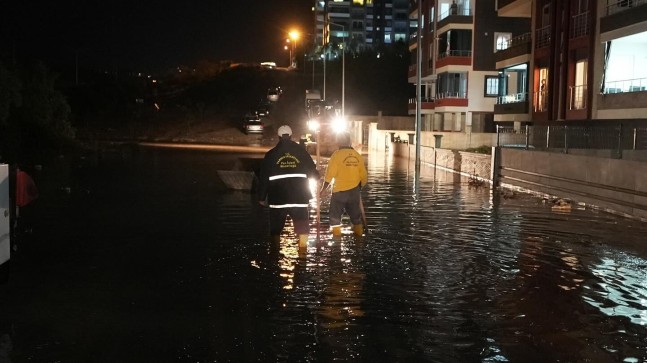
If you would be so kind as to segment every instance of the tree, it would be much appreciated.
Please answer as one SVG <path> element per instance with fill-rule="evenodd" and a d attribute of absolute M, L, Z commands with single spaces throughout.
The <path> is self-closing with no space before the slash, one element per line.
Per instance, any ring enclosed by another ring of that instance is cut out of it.
<path fill-rule="evenodd" d="M 0 62 L 0 129 L 6 128 L 11 109 L 13 107 L 19 107 L 22 101 L 21 92 L 22 85 L 18 77 Z"/>
<path fill-rule="evenodd" d="M 0 132 L 0 145 L 5 156 L 11 161 L 15 161 L 25 158 L 30 154 L 43 152 L 45 148 L 53 148 L 57 149 L 73 140 L 75 136 L 75 132 L 70 123 L 71 110 L 64 95 L 55 88 L 57 76 L 49 71 L 44 65 L 39 64 L 34 67 L 17 72 L 0 65 Z"/>

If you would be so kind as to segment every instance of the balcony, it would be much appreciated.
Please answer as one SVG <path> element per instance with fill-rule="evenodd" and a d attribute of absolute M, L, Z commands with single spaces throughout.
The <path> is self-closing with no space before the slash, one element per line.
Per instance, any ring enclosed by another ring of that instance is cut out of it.
<path fill-rule="evenodd" d="M 616 81 L 606 82 L 605 85 L 604 94 L 616 93 L 620 93 L 639 92 L 647 90 L 647 78 L 639 78 L 637 79 L 622 80 Z"/>
<path fill-rule="evenodd" d="M 531 18 L 532 14 L 532 0 L 498 0 L 498 16 L 503 17 L 512 17 Z"/>
<path fill-rule="evenodd" d="M 409 38 L 409 50 L 412 50 L 416 48 L 417 46 L 418 35 L 418 31 L 413 31 L 415 32 L 411 32 Z"/>
<path fill-rule="evenodd" d="M 421 106 L 421 110 L 433 110 L 435 107 L 435 102 L 434 98 L 428 97 L 423 97 L 422 99 Z M 415 111 L 417 102 L 416 98 L 410 98 L 409 101 L 408 106 L 408 110 L 411 111 Z"/>
<path fill-rule="evenodd" d="M 470 66 L 472 63 L 472 50 L 451 50 L 450 51 L 439 54 L 436 63 L 436 68 L 440 68 L 446 66 L 453 65 L 466 66 Z"/>
<path fill-rule="evenodd" d="M 451 9 L 439 15 L 437 28 L 440 29 L 450 24 L 473 24 L 473 18 L 471 9 L 461 8 L 460 7 L 456 9 Z"/>
<path fill-rule="evenodd" d="M 627 11 L 635 10 L 635 8 L 647 4 L 647 0 L 608 0 L 607 3 L 606 12 L 606 16 Z"/>
<path fill-rule="evenodd" d="M 408 70 L 408 79 L 415 78 L 417 74 L 416 64 L 410 64 Z"/>
<path fill-rule="evenodd" d="M 538 49 L 547 47 L 550 45 L 551 37 L 551 26 L 549 25 L 544 27 L 537 29 L 535 33 L 536 37 L 536 41 L 535 48 Z"/>
<path fill-rule="evenodd" d="M 569 87 L 569 110 L 582 110 L 586 108 L 587 92 L 587 85 L 580 85 L 578 86 L 573 86 Z"/>
<path fill-rule="evenodd" d="M 638 25 L 641 23 L 647 22 L 647 0 L 608 0 L 608 4 L 606 10 L 606 16 L 603 16 L 600 20 L 600 33 L 602 34 L 616 30 Z"/>
<path fill-rule="evenodd" d="M 437 93 L 435 103 L 435 108 L 444 107 L 467 107 L 468 103 L 467 92 L 451 92 L 447 91 L 445 92 L 441 92 Z"/>
<path fill-rule="evenodd" d="M 548 103 L 549 92 L 547 91 L 537 91 L 534 93 L 533 102 L 533 111 L 536 112 L 544 112 L 548 111 L 548 107 L 549 101 Z"/>
<path fill-rule="evenodd" d="M 516 58 L 520 56 L 525 55 L 530 56 L 532 52 L 532 42 L 531 33 L 526 33 L 521 35 L 514 37 L 509 40 L 504 44 L 503 49 L 498 50 L 495 55 L 496 62 L 501 62 L 508 59 Z"/>
<path fill-rule="evenodd" d="M 571 22 L 570 39 L 572 39 L 584 36 L 589 35 L 591 31 L 591 20 L 590 13 L 589 11 L 573 16 Z"/>
<path fill-rule="evenodd" d="M 494 114 L 524 114 L 528 113 L 529 107 L 528 98 L 528 94 L 524 92 L 525 93 L 519 93 L 502 96 L 497 97 L 497 102 L 494 107 Z"/>

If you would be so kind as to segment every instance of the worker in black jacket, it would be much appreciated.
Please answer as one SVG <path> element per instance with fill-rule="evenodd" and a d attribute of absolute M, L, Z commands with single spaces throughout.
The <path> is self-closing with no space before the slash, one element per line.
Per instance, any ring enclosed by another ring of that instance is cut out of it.
<path fill-rule="evenodd" d="M 279 141 L 277 145 L 266 153 L 262 163 L 259 175 L 259 184 L 257 190 L 259 204 L 270 208 L 270 234 L 274 242 L 278 242 L 288 214 L 293 221 L 295 232 L 299 238 L 299 252 L 306 252 L 309 230 L 309 216 L 308 211 L 309 201 L 314 197 L 310 188 L 309 178 L 319 179 L 319 174 L 312 158 L 304 147 L 291 140 L 292 131 L 289 126 L 283 125 L 278 129 Z"/>

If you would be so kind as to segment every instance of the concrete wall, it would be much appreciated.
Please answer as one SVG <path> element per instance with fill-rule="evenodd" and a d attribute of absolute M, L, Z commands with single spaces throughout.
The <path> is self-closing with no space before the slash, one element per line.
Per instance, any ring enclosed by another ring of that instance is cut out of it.
<path fill-rule="evenodd" d="M 429 147 L 421 147 L 421 163 L 433 167 L 453 172 L 461 175 L 481 179 L 479 180 L 490 181 L 491 169 L 491 155 L 474 153 Z M 415 146 L 407 143 L 393 143 L 391 146 L 392 152 L 394 156 L 414 161 L 416 153 Z"/>
<path fill-rule="evenodd" d="M 573 201 L 614 213 L 647 221 L 647 162 L 639 161 L 645 157 L 645 151 L 623 151 L 623 159 L 618 159 L 617 150 L 583 150 L 569 149 L 568 155 L 560 149 L 554 152 L 493 147 L 493 156 L 459 151 L 472 147 L 496 145 L 496 134 L 469 134 L 463 133 L 421 132 L 420 154 L 422 166 L 447 170 L 454 173 L 487 181 L 503 187 L 517 189 L 549 196 L 572 199 Z M 370 152 L 387 152 L 410 161 L 415 161 L 417 147 L 412 143 L 414 132 L 407 130 L 384 130 L 378 128 L 378 122 L 370 123 L 368 144 Z M 434 135 L 441 135 L 440 145 L 436 148 Z M 399 136 L 403 142 L 392 142 L 393 137 Z M 638 160 L 626 160 L 630 158 Z"/>
<path fill-rule="evenodd" d="M 422 131 L 420 136 L 421 140 L 421 147 L 437 147 L 436 140 L 440 142 L 439 148 L 457 150 L 464 150 L 472 148 L 489 147 L 496 145 L 496 133 L 473 133 L 451 132 Z M 393 139 L 399 139 L 407 141 L 411 144 L 415 144 L 415 130 L 383 129 L 379 128 L 378 123 L 373 122 L 369 124 L 369 132 L 368 149 L 381 151 L 388 150 Z"/>
<path fill-rule="evenodd" d="M 635 161 L 566 154 L 509 149 L 500 149 L 498 159 L 498 178 L 501 186 L 521 188 L 545 194 L 573 199 L 578 202 L 616 213 L 641 219 L 647 219 L 647 179 L 643 176 L 647 175 L 647 163 Z"/>
<path fill-rule="evenodd" d="M 421 147 L 421 162 L 423 167 L 427 167 L 450 171 L 456 174 L 485 181 L 509 189 L 514 189 L 550 197 L 571 199 L 576 203 L 618 214 L 647 221 L 647 177 L 647 163 L 636 161 L 567 154 L 505 148 L 493 148 L 496 156 L 428 147 Z M 410 162 L 415 161 L 415 146 L 404 142 L 391 144 L 384 152 L 389 152 Z M 494 164 L 495 170 L 491 172 Z"/>

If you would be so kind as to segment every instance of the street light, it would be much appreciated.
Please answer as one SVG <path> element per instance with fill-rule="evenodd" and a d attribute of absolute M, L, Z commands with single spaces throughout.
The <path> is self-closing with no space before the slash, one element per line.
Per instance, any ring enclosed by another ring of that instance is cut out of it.
<path fill-rule="evenodd" d="M 345 44 L 346 34 L 346 29 L 345 25 L 329 22 L 328 24 L 332 26 L 336 26 L 341 27 L 342 31 L 342 108 L 341 115 L 343 119 L 345 116 L 345 58 L 346 48 Z"/>
<path fill-rule="evenodd" d="M 289 67 L 291 67 L 293 62 L 293 56 L 292 49 L 293 47 L 289 45 L 285 45 L 284 48 L 284 49 L 289 51 Z M 286 39 L 286 43 L 290 43 L 290 39 Z"/>
<path fill-rule="evenodd" d="M 297 40 L 299 39 L 300 35 L 299 31 L 295 30 L 293 30 L 289 32 L 289 36 L 292 41 L 292 48 L 293 52 L 291 52 L 291 66 L 295 64 L 296 54 Z"/>

